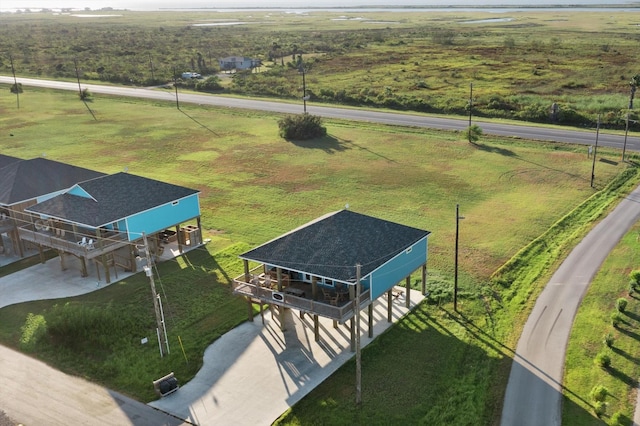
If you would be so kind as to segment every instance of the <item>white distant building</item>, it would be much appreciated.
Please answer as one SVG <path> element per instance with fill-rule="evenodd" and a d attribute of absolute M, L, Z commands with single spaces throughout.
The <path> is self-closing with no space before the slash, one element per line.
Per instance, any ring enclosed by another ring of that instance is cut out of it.
<path fill-rule="evenodd" d="M 257 68 L 261 65 L 261 61 L 258 59 L 236 56 L 224 57 L 226 58 L 219 59 L 219 66 L 222 71 L 241 70 Z"/>

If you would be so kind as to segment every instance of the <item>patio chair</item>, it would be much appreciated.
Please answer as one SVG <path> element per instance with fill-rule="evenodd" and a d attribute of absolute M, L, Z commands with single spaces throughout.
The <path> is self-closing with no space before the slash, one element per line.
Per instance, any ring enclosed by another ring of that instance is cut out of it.
<path fill-rule="evenodd" d="M 89 250 L 93 250 L 94 248 L 94 241 L 93 239 L 89 239 L 86 245 L 86 248 Z"/>
<path fill-rule="evenodd" d="M 329 303 L 337 307 L 339 295 L 337 293 L 333 292 L 325 288 L 321 288 L 324 297 L 324 301 Z"/>
<path fill-rule="evenodd" d="M 87 245 L 87 239 L 86 237 L 82 237 L 82 240 L 78 242 L 78 245 L 83 247 Z"/>
<path fill-rule="evenodd" d="M 271 277 L 268 275 L 266 275 L 264 281 L 263 286 L 267 288 L 271 288 L 272 282 Z"/>

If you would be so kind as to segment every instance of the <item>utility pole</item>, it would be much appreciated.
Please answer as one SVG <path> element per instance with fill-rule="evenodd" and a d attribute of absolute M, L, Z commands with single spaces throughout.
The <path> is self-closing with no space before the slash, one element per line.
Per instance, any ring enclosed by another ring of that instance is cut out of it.
<path fill-rule="evenodd" d="M 149 52 L 150 69 L 152 77 L 152 80 L 155 81 L 154 70 L 154 68 L 152 58 L 150 53 Z"/>
<path fill-rule="evenodd" d="M 469 108 L 469 112 L 468 127 L 467 131 L 468 135 L 468 142 L 471 143 L 472 141 L 471 129 L 472 121 L 473 98 L 473 83 L 470 83 L 470 87 Z"/>
<path fill-rule="evenodd" d="M 17 99 L 17 109 L 21 108 L 20 107 L 19 100 L 19 94 L 20 90 L 17 81 L 16 76 L 13 59 L 12 60 L 12 55 L 9 55 L 10 62 L 13 76 L 14 80 L 14 86 Z"/>
<path fill-rule="evenodd" d="M 470 83 L 470 89 L 469 108 L 469 127 L 471 127 L 472 123 L 472 118 L 473 98 L 473 83 Z"/>
<path fill-rule="evenodd" d="M 453 297 L 454 305 L 454 311 L 458 312 L 457 311 L 457 304 L 458 282 L 458 262 L 459 240 L 459 221 L 465 218 L 459 215 L 459 204 L 456 204 L 456 221 L 455 242 L 455 246 L 454 281 L 454 299 Z"/>
<path fill-rule="evenodd" d="M 597 153 L 598 141 L 599 136 L 600 118 L 600 114 L 598 114 L 597 123 L 596 136 L 595 147 L 593 155 L 592 169 L 591 176 L 591 183 L 590 185 L 593 189 L 595 174 L 595 161 Z"/>
<path fill-rule="evenodd" d="M 356 329 L 356 400 L 356 404 L 360 406 L 362 402 L 361 389 L 362 376 L 361 369 L 361 344 L 360 340 L 361 330 L 360 305 L 361 285 L 360 281 L 361 277 L 361 264 L 356 264 L 356 296 L 355 300 L 356 306 L 355 305 Z"/>
<path fill-rule="evenodd" d="M 84 100 L 84 96 L 83 96 L 80 82 L 79 73 L 78 69 L 77 58 L 74 57 L 74 63 L 77 80 L 79 91 L 79 95 L 81 100 Z"/>
<path fill-rule="evenodd" d="M 97 121 L 97 119 L 95 115 L 89 106 L 86 100 L 86 96 L 83 94 L 80 82 L 79 73 L 77 62 L 77 58 L 74 57 L 74 61 L 75 69 L 77 80 L 79 91 L 79 96 L 82 101 L 87 109 L 95 120 Z"/>
<path fill-rule="evenodd" d="M 160 303 L 159 296 L 156 292 L 155 284 L 153 274 L 153 266 L 146 234 L 142 233 L 144 244 L 144 249 L 146 253 L 146 264 L 143 268 L 148 278 L 149 277 L 156 318 L 157 333 L 159 344 L 160 356 L 164 357 L 164 349 L 166 345 L 168 349 L 166 335 L 166 330 L 163 319 L 163 314 L 161 310 L 162 309 Z"/>
<path fill-rule="evenodd" d="M 177 78 L 176 69 L 175 67 L 173 68 L 174 74 L 174 82 L 176 101 L 176 105 L 178 110 L 180 110 L 178 95 L 178 91 Z"/>
<path fill-rule="evenodd" d="M 626 121 L 625 132 L 623 148 L 622 156 L 622 160 L 624 163 L 625 159 L 625 154 L 627 141 L 629 126 L 629 112 L 627 112 L 626 117 Z"/>
<path fill-rule="evenodd" d="M 301 64 L 299 70 L 302 74 L 303 90 L 303 98 L 302 96 L 303 102 L 303 110 L 306 115 L 307 110 L 306 106 L 306 102 L 309 98 L 306 94 L 306 86 L 305 71 L 304 66 L 305 65 Z"/>

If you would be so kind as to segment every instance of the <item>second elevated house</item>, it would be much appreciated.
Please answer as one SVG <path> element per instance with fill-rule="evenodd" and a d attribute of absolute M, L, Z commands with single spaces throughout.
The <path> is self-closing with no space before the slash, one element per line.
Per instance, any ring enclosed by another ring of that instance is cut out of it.
<path fill-rule="evenodd" d="M 319 315 L 340 322 L 350 320 L 353 334 L 353 318 L 357 309 L 371 308 L 373 301 L 386 294 L 388 302 L 388 317 L 390 321 L 394 287 L 404 280 L 407 306 L 409 302 L 410 277 L 417 269 L 422 271 L 423 294 L 425 291 L 427 255 L 427 238 L 430 232 L 346 210 L 342 210 L 321 217 L 241 255 L 244 262 L 244 274 L 234 279 L 234 293 L 245 296 L 248 303 L 263 303 L 279 307 L 281 314 L 286 307 L 313 315 L 316 324 Z"/>

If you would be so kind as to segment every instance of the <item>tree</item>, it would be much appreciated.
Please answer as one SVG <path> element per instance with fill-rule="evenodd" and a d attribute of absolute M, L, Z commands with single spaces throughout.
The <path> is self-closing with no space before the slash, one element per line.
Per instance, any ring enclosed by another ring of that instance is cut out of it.
<path fill-rule="evenodd" d="M 18 94 L 23 93 L 23 88 L 21 83 L 16 83 L 10 86 L 10 92 L 14 94 Z"/>
<path fill-rule="evenodd" d="M 639 85 L 640 87 L 640 74 L 635 74 L 631 79 L 629 83 L 630 87 L 630 94 L 629 109 L 633 109 L 633 102 L 635 95 L 636 90 Z"/>
<path fill-rule="evenodd" d="M 469 126 L 465 132 L 465 134 L 467 138 L 470 143 L 474 143 L 478 141 L 480 137 L 483 133 L 481 127 L 476 124 L 472 124 L 474 125 Z"/>

